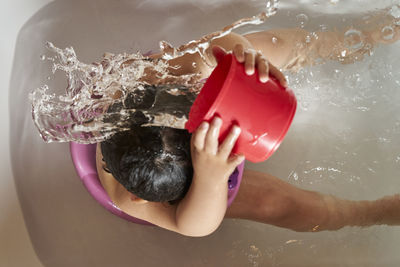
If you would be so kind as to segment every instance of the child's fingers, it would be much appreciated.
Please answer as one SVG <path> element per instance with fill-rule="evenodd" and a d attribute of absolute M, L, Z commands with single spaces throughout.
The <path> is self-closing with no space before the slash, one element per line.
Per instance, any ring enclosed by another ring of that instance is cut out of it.
<path fill-rule="evenodd" d="M 214 117 L 214 118 L 210 126 L 210 128 L 206 135 L 205 139 L 204 150 L 208 153 L 215 155 L 217 153 L 218 147 L 218 141 L 219 131 L 222 124 L 222 119 L 218 117 Z"/>
<path fill-rule="evenodd" d="M 228 160 L 229 164 L 234 168 L 238 165 L 245 160 L 245 156 L 243 155 L 232 155 Z"/>
<path fill-rule="evenodd" d="M 247 75 L 253 75 L 255 71 L 254 69 L 255 63 L 255 53 L 256 55 L 255 51 L 249 50 L 248 49 L 245 53 L 245 71 Z"/>
<path fill-rule="evenodd" d="M 257 67 L 259 76 L 259 80 L 263 83 L 265 83 L 268 81 L 269 77 L 269 64 L 267 59 L 260 54 L 258 53 L 256 57 Z"/>
<path fill-rule="evenodd" d="M 236 141 L 238 138 L 240 134 L 241 129 L 237 126 L 236 125 L 232 127 L 229 133 L 226 137 L 222 144 L 220 145 L 218 153 L 222 156 L 222 157 L 227 159 L 231 153 Z"/>
<path fill-rule="evenodd" d="M 209 125 L 208 123 L 204 121 L 197 129 L 192 135 L 191 140 L 192 146 L 198 150 L 200 150 L 200 151 L 204 149 L 205 137 L 207 133 L 208 127 L 209 129 Z"/>
<path fill-rule="evenodd" d="M 239 44 L 238 44 L 234 47 L 233 52 L 234 56 L 235 56 L 238 61 L 238 62 L 243 63 L 245 61 L 245 57 L 243 45 Z"/>
<path fill-rule="evenodd" d="M 288 85 L 285 77 L 282 72 L 278 71 L 280 70 L 276 68 L 276 67 L 271 64 L 269 64 L 269 71 L 280 83 L 283 87 L 287 87 Z"/>

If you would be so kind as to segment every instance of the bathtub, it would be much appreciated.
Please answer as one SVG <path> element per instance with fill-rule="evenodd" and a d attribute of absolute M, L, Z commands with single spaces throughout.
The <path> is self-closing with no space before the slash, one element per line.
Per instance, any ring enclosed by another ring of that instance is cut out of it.
<path fill-rule="evenodd" d="M 67 82 L 62 74 L 51 75 L 49 62 L 40 61 L 40 56 L 47 53 L 44 46 L 47 40 L 59 47 L 73 46 L 82 62 L 97 61 L 105 51 L 116 53 L 157 50 L 159 40 L 167 40 L 175 46 L 217 30 L 240 18 L 258 14 L 266 1 L 110 1 L 103 0 L 71 1 L 60 1 L 50 3 L 35 14 L 21 29 L 17 41 L 9 93 L 10 117 L 10 146 L 13 176 L 27 229 L 36 254 L 44 266 L 251 266 L 398 266 L 400 262 L 400 227 L 376 226 L 362 229 L 349 227 L 340 230 L 315 233 L 300 233 L 259 223 L 227 218 L 213 235 L 200 238 L 190 238 L 156 227 L 146 227 L 128 222 L 109 213 L 90 196 L 78 178 L 73 166 L 67 143 L 44 144 L 32 123 L 28 95 L 31 90 L 46 83 L 60 95 L 63 91 Z M 246 168 L 270 173 L 300 187 L 351 199 L 373 199 L 400 192 L 400 150 L 400 114 L 400 43 L 375 48 L 373 55 L 353 64 L 346 65 L 336 62 L 329 62 L 320 66 L 308 67 L 296 74 L 288 74 L 289 83 L 299 99 L 299 108 L 292 126 L 280 148 L 268 161 L 258 164 L 246 163 Z M 323 25 L 328 30 L 348 26 L 365 16 L 365 12 L 390 5 L 391 1 L 343 3 L 334 1 L 282 1 L 277 14 L 261 26 L 241 28 L 238 32 L 285 27 L 302 27 L 313 32 Z"/>

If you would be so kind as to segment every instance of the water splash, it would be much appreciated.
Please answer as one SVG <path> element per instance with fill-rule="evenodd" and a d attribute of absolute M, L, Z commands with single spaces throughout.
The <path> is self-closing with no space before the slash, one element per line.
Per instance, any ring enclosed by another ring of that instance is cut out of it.
<path fill-rule="evenodd" d="M 204 36 L 199 40 L 189 42 L 175 49 L 172 45 L 165 41 L 161 41 L 159 45 L 162 52 L 162 58 L 166 60 L 170 60 L 179 57 L 183 56 L 185 54 L 192 54 L 199 53 L 200 56 L 204 63 L 211 67 L 215 67 L 215 65 L 211 64 L 207 58 L 206 54 L 206 50 L 210 47 L 211 43 L 214 39 L 220 38 L 230 33 L 237 28 L 242 27 L 248 25 L 258 25 L 265 22 L 268 18 L 276 14 L 278 8 L 279 2 L 278 0 L 269 0 L 266 4 L 266 11 L 252 17 L 247 18 L 243 18 L 225 27 L 221 30 Z"/>
<path fill-rule="evenodd" d="M 163 40 L 159 43 L 161 54 L 159 58 L 150 58 L 148 54 L 142 54 L 138 52 L 133 54 L 115 54 L 106 53 L 100 61 L 89 64 L 79 61 L 73 48 L 69 47 L 62 49 L 56 47 L 51 43 L 47 43 L 47 49 L 53 53 L 53 57 L 40 56 L 40 59 L 52 62 L 52 72 L 61 71 L 66 74 L 68 84 L 64 95 L 57 96 L 50 93 L 50 88 L 46 85 L 32 91 L 29 97 L 32 105 L 32 118 L 43 140 L 47 142 L 68 142 L 72 141 L 85 144 L 101 142 L 118 132 L 130 129 L 132 124 L 138 124 L 142 126 L 165 126 L 183 129 L 188 117 L 190 107 L 205 81 L 198 73 L 178 75 L 174 71 L 182 66 L 171 66 L 167 61 L 189 54 L 198 53 L 203 62 L 211 67 L 215 67 L 214 63 L 210 61 L 206 53 L 213 40 L 225 36 L 233 30 L 246 25 L 257 25 L 262 23 L 268 18 L 276 13 L 279 0 L 266 1 L 266 7 L 265 11 L 255 16 L 241 19 L 225 27 L 221 30 L 205 36 L 198 40 L 191 41 L 177 48 Z M 195 62 L 191 67 L 198 68 Z"/>
<path fill-rule="evenodd" d="M 275 15 L 276 11 L 277 12 L 279 4 L 279 0 L 267 0 L 266 3 L 266 15 L 269 17 Z"/>
<path fill-rule="evenodd" d="M 128 122 L 146 123 L 150 125 L 157 125 L 163 122 L 171 127 L 183 128 L 187 111 L 201 85 L 200 81 L 196 80 L 196 74 L 174 76 L 168 70 L 168 65 L 163 60 L 152 60 L 139 54 L 105 54 L 99 63 L 86 64 L 78 60 L 73 48 L 59 49 L 49 42 L 46 47 L 56 55 L 49 60 L 54 62 L 52 68 L 53 73 L 60 70 L 66 73 L 68 84 L 64 95 L 57 96 L 49 93 L 49 87 L 45 85 L 33 91 L 30 95 L 32 106 L 32 117 L 43 139 L 47 142 L 54 142 L 73 141 L 83 143 L 92 143 L 104 140 L 116 132 L 129 129 Z M 166 94 L 186 99 L 175 104 L 176 110 L 171 111 L 171 101 L 158 101 L 159 98 L 167 99 Z M 153 75 L 157 77 L 156 83 L 172 84 L 156 87 L 150 87 Z M 151 106 L 157 102 L 157 108 Z M 146 92 L 153 88 L 151 94 Z M 120 108 L 116 108 L 119 104 Z"/>
<path fill-rule="evenodd" d="M 399 19 L 400 17 L 400 3 L 399 5 L 395 5 L 392 7 L 391 8 L 389 12 L 393 17 Z"/>

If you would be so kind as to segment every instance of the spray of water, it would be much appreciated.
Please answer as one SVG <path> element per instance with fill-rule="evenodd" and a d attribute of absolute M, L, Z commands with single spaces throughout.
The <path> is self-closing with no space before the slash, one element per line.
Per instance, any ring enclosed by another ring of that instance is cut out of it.
<path fill-rule="evenodd" d="M 214 39 L 225 36 L 235 29 L 247 25 L 258 25 L 277 12 L 278 0 L 271 0 L 266 2 L 266 10 L 256 16 L 241 19 L 219 31 L 215 32 L 203 37 L 199 40 L 191 41 L 177 48 L 164 41 L 160 42 L 161 57 L 155 60 L 140 53 L 132 54 L 105 54 L 100 62 L 89 64 L 79 61 L 72 47 L 62 49 L 55 47 L 52 43 L 48 43 L 47 48 L 55 55 L 51 57 L 41 56 L 41 59 L 53 62 L 52 72 L 61 71 L 66 73 L 68 84 L 64 95 L 58 96 L 50 93 L 49 87 L 45 85 L 32 91 L 30 95 L 30 99 L 32 106 L 32 118 L 43 140 L 47 142 L 68 142 L 72 141 L 86 144 L 104 141 L 117 132 L 128 130 L 133 123 L 145 126 L 165 126 L 183 129 L 188 117 L 190 107 L 204 83 L 200 78 L 199 74 L 174 75 L 170 70 L 176 66 L 170 66 L 167 61 L 189 54 L 198 53 L 205 64 L 211 67 L 206 55 L 206 51 Z"/>

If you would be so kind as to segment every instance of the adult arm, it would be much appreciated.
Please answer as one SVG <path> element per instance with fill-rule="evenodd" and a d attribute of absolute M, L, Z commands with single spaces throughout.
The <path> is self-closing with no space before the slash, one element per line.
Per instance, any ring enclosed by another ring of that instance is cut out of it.
<path fill-rule="evenodd" d="M 400 26 L 397 19 L 390 16 L 382 16 L 375 18 L 378 22 L 370 24 L 371 26 L 349 35 L 345 38 L 345 34 L 349 29 L 342 31 L 325 31 L 312 33 L 300 28 L 284 29 L 277 29 L 252 33 L 244 35 L 244 36 L 256 50 L 260 50 L 272 64 L 281 69 L 291 69 L 296 70 L 304 66 L 316 64 L 316 59 L 328 60 L 336 60 L 343 63 L 351 63 L 355 61 L 363 59 L 364 55 L 370 53 L 374 47 L 379 44 L 389 44 L 395 42 L 400 39 Z"/>

